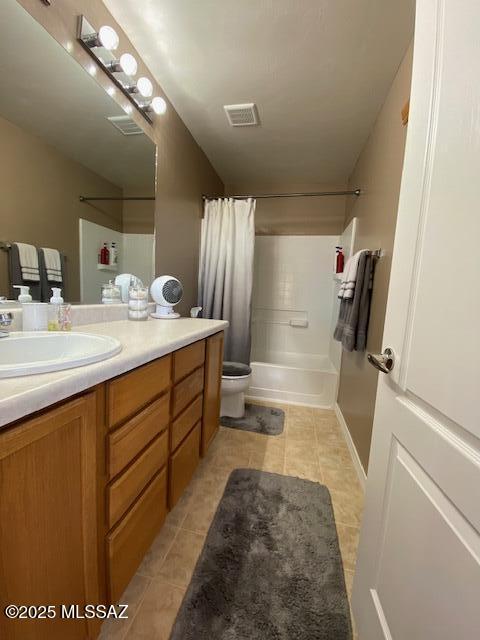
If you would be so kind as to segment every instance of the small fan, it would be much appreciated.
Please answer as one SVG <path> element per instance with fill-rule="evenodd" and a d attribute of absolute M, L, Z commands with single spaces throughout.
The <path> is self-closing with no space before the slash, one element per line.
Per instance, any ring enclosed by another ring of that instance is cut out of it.
<path fill-rule="evenodd" d="M 168 275 L 158 277 L 154 280 L 150 288 L 150 292 L 156 304 L 156 311 L 150 315 L 158 319 L 172 319 L 179 318 L 180 314 L 173 311 L 173 307 L 183 298 L 183 288 L 181 282 L 177 279 Z"/>

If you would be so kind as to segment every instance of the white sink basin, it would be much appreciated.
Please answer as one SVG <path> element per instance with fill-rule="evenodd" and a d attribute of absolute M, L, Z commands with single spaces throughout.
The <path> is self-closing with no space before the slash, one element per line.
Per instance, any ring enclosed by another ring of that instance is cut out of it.
<path fill-rule="evenodd" d="M 119 353 L 122 348 L 120 341 L 110 337 L 73 332 L 11 332 L 8 337 L 0 338 L 0 378 L 5 378 L 57 371 L 86 365 L 107 359 Z"/>

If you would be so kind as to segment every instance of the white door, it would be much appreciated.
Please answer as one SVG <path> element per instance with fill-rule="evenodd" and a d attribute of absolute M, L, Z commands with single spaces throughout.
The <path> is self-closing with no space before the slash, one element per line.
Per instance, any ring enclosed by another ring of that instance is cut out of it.
<path fill-rule="evenodd" d="M 364 516 L 353 594 L 353 609 L 361 640 L 474 640 L 480 637 L 480 168 L 480 0 L 417 0 L 416 29 L 410 115 L 383 347 L 393 349 L 397 359 L 391 374 L 380 373 Z"/>

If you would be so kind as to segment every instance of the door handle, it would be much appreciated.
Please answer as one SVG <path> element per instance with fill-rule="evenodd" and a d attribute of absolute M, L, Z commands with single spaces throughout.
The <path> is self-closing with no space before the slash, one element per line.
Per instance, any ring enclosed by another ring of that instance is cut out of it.
<path fill-rule="evenodd" d="M 373 365 L 377 369 L 382 372 L 387 374 L 391 372 L 394 366 L 395 362 L 395 356 L 393 350 L 390 348 L 385 348 L 382 354 L 374 354 L 368 353 L 367 358 L 369 363 Z"/>

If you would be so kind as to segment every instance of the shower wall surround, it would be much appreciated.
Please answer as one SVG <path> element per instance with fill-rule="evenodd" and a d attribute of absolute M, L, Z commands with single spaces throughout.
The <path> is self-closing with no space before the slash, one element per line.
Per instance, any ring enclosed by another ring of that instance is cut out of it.
<path fill-rule="evenodd" d="M 339 236 L 256 236 L 252 315 L 252 360 L 265 362 L 287 364 L 289 359 L 295 361 L 300 353 L 306 356 L 328 356 L 331 342 L 331 322 L 334 300 L 333 259 Z M 291 322 L 297 324 L 308 326 L 291 326 Z"/>

